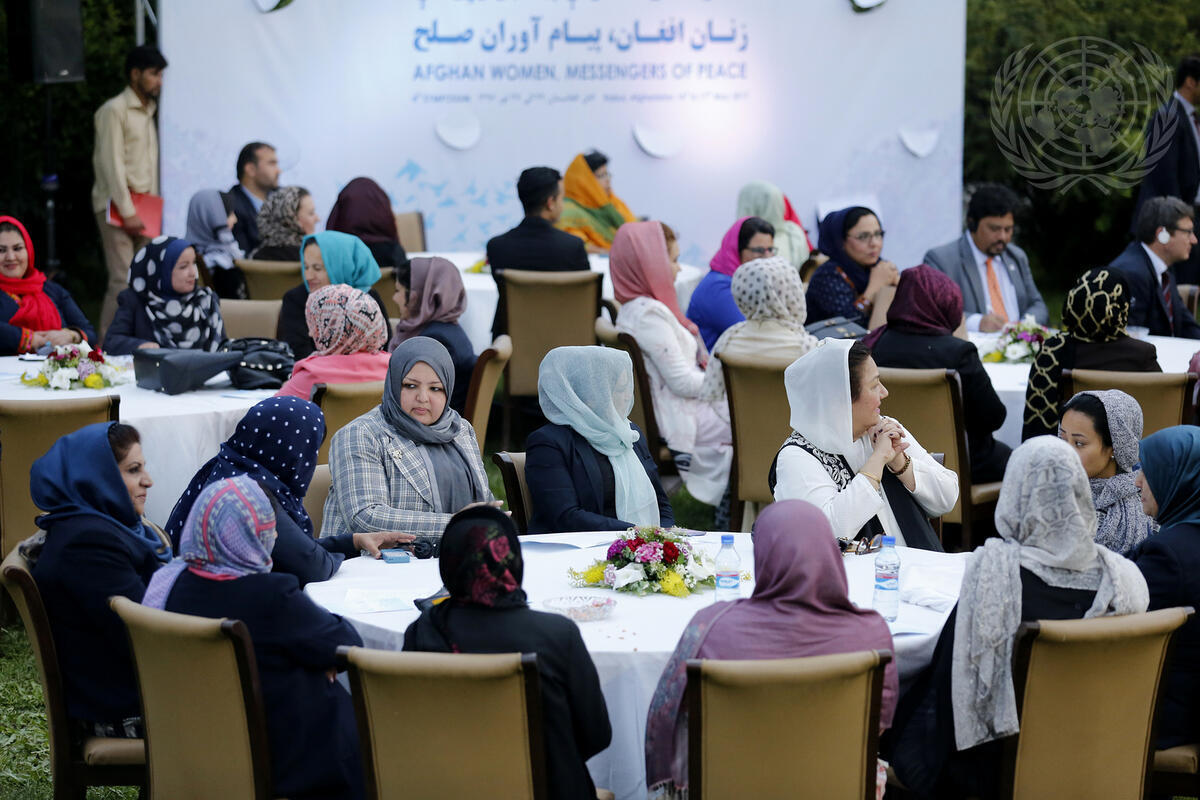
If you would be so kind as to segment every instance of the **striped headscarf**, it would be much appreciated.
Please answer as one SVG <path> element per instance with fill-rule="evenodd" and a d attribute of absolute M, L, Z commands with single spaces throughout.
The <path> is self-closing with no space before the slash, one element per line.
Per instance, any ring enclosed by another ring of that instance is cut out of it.
<path fill-rule="evenodd" d="M 273 564 L 271 554 L 276 538 L 275 515 L 268 497 L 253 479 L 245 474 L 213 482 L 202 491 L 194 504 L 185 524 L 178 555 L 171 563 L 154 573 L 142 602 L 149 607 L 164 608 L 175 582 L 184 569 L 209 580 L 230 580 L 248 575 L 270 572 Z"/>
<path fill-rule="evenodd" d="M 305 316 L 309 334 L 314 341 L 316 355 L 330 355 L 379 352 L 387 341 L 387 321 L 375 300 L 364 292 L 345 284 L 339 283 L 325 286 L 309 294 L 305 308 Z"/>

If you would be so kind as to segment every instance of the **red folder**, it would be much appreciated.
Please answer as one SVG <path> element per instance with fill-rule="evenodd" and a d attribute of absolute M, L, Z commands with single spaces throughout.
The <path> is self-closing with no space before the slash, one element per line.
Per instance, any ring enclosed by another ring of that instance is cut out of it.
<path fill-rule="evenodd" d="M 137 215 L 145 225 L 140 235 L 152 239 L 161 235 L 162 229 L 163 207 L 163 197 L 147 193 L 130 192 L 130 196 Z M 123 226 L 123 219 L 110 198 L 108 203 L 106 221 L 111 225 L 118 227 Z"/>

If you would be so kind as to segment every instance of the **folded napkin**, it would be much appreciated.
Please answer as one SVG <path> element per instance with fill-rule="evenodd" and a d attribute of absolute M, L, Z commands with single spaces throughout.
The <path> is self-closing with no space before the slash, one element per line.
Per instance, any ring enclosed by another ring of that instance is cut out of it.
<path fill-rule="evenodd" d="M 926 564 L 902 565 L 900 580 L 900 597 L 903 602 L 928 608 L 932 610 L 945 613 L 950 611 L 957 601 L 962 574 L 962 569 L 957 565 L 950 567 L 934 566 Z"/>

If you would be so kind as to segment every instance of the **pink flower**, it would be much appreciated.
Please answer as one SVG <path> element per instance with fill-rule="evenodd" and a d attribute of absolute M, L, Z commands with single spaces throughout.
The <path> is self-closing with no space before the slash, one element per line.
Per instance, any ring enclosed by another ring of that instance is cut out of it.
<path fill-rule="evenodd" d="M 606 556 L 606 560 L 613 560 L 617 558 L 622 554 L 626 547 L 627 543 L 625 539 L 617 539 L 609 546 Z"/>
<path fill-rule="evenodd" d="M 492 558 L 497 562 L 501 562 L 510 554 L 511 550 L 507 537 L 502 536 L 491 540 L 488 544 Z"/>
<path fill-rule="evenodd" d="M 644 563 L 661 562 L 663 555 L 663 547 L 661 542 L 650 542 L 641 545 L 635 552 L 635 560 Z"/>
<path fill-rule="evenodd" d="M 94 363 L 89 361 L 80 361 L 77 367 L 80 381 L 86 378 L 95 372 L 96 367 Z"/>
<path fill-rule="evenodd" d="M 610 586 L 615 584 L 617 570 L 611 563 L 605 568 L 603 581 L 605 585 Z"/>

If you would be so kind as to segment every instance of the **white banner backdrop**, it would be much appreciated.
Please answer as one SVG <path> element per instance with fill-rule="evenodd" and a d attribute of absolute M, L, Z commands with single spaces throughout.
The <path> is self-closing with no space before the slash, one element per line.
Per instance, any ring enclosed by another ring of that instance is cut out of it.
<path fill-rule="evenodd" d="M 684 261 L 705 265 L 734 218 L 737 190 L 750 179 L 768 179 L 784 188 L 816 241 L 816 213 L 845 199 L 875 197 L 888 238 L 883 255 L 903 267 L 917 263 L 927 247 L 952 239 L 960 230 L 965 0 L 894 0 L 861 14 L 846 0 L 300 0 L 266 14 L 254 0 L 160 0 L 160 45 L 170 63 L 161 102 L 160 134 L 167 231 L 182 235 L 188 198 L 198 189 L 232 185 L 237 151 L 250 140 L 275 144 L 284 168 L 282 183 L 307 186 L 323 219 L 342 185 L 358 175 L 373 177 L 388 192 L 396 209 L 424 211 L 431 250 L 476 250 L 521 219 L 514 181 L 524 167 L 547 164 L 563 171 L 575 154 L 595 147 L 609 155 L 614 189 L 636 214 L 666 221 L 680 232 Z"/>

